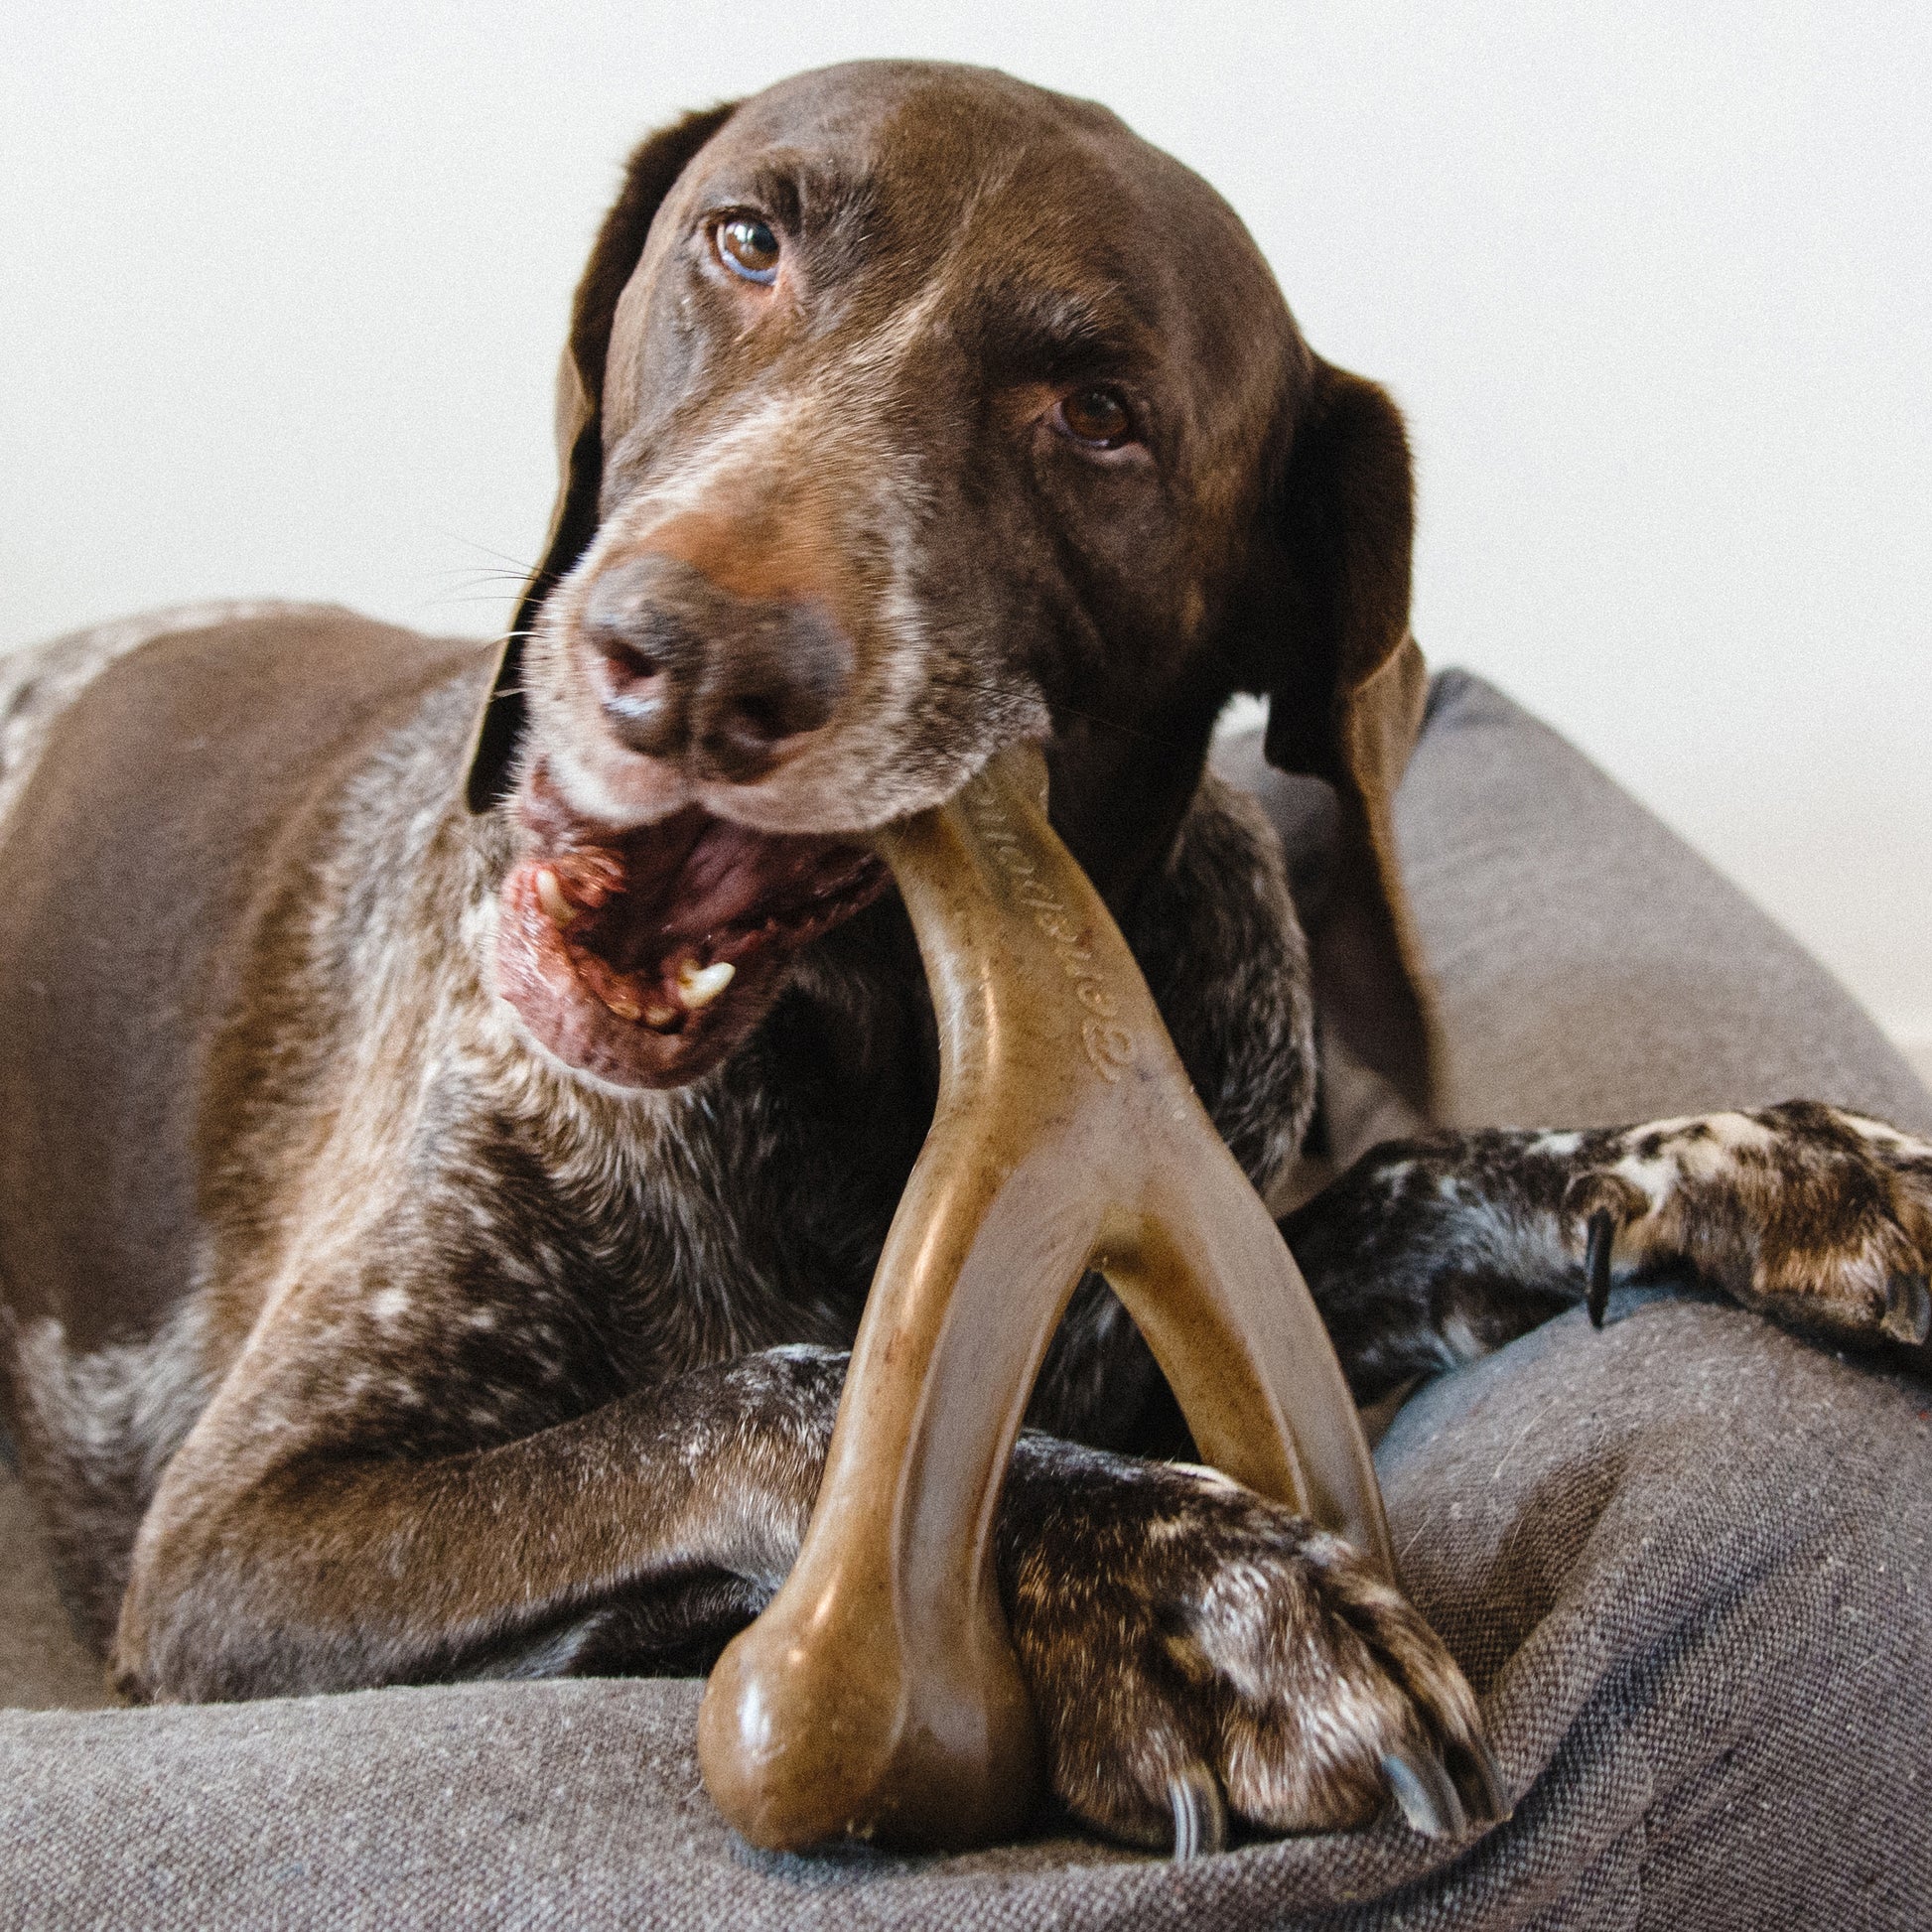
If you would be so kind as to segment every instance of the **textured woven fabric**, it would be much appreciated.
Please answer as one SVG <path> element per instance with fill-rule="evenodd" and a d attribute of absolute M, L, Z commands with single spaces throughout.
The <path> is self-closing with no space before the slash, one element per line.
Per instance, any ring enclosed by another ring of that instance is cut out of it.
<path fill-rule="evenodd" d="M 738 1844 L 703 1797 L 692 1751 L 695 1683 L 484 1685 L 154 1712 L 0 1710 L 0 1926 L 720 1926 L 1167 1927 L 1886 1928 L 1926 1923 L 1932 1841 L 1919 1760 L 1932 1721 L 1932 1628 L 1921 1593 L 1932 1515 L 1932 1391 L 1788 1337 L 1715 1301 L 1629 1297 L 1599 1335 L 1574 1314 L 1414 1398 L 1377 1452 L 1405 1578 L 1482 1694 L 1517 1813 L 1473 1846 L 1435 1848 L 1390 1817 L 1363 1834 L 1261 1844 L 1178 1867 L 1071 1837 L 946 1860 L 767 1859 Z M 1574 1124 L 1810 1091 L 1932 1125 L 1932 1100 L 1847 997 L 1772 926 L 1575 753 L 1476 681 L 1445 676 L 1401 805 L 1405 854 L 1454 1054 L 1451 1105 L 1461 1117 Z M 1 1704 L 60 1704 L 94 1682 L 50 1632 L 51 1602 L 14 1489 L 0 1480 Z"/>
<path fill-rule="evenodd" d="M 1932 1716 L 1932 1633 L 1919 1592 L 1932 1517 L 1932 1430 L 1923 1389 L 1876 1377 L 1715 1305 L 1657 1300 L 1615 1313 L 1602 1335 L 1569 1315 L 1474 1370 L 1434 1385 L 1402 1412 L 1379 1457 L 1409 1585 L 1477 1683 L 1518 1808 L 1511 1822 L 1452 1859 L 1388 1820 L 1360 1835 L 1261 1845 L 1181 1868 L 1065 1839 L 951 1860 L 762 1858 L 740 1847 L 701 1793 L 692 1746 L 696 1684 L 597 1683 L 395 1691 L 225 1708 L 15 1716 L 0 1721 L 0 1924 L 371 1926 L 424 1922 L 549 1926 L 1264 1927 L 1901 1927 L 1918 1923 L 1932 1868 L 1920 1752 Z"/>
<path fill-rule="evenodd" d="M 1397 801 L 1405 873 L 1438 986 L 1449 1062 L 1449 1117 L 1473 1126 L 1608 1123 L 1804 1096 L 1860 1107 L 1920 1132 L 1932 1132 L 1932 1095 L 1847 992 L 1752 902 L 1565 741 L 1480 680 L 1450 670 L 1436 678 L 1425 732 Z"/>

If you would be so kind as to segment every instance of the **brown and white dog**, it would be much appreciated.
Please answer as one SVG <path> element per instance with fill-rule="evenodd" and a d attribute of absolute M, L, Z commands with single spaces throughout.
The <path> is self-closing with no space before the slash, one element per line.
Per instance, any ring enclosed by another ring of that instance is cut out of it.
<path fill-rule="evenodd" d="M 1200 181 L 1100 110 L 980 70 L 898 64 L 841 67 L 681 121 L 638 149 L 579 290 L 560 392 L 564 492 L 499 672 L 482 651 L 320 610 L 227 608 L 95 630 L 7 663 L 0 688 L 0 1238 L 8 1425 L 80 1621 L 131 1698 L 215 1699 L 481 1675 L 691 1669 L 760 1605 L 789 1565 L 812 1499 L 862 1296 L 934 1097 L 933 1028 L 915 952 L 862 834 L 950 793 L 1004 744 L 1045 743 L 1055 821 L 1120 917 L 1207 1106 L 1258 1185 L 1277 1179 L 1315 1116 L 1314 1009 L 1354 1057 L 1427 1107 L 1429 1029 L 1390 840 L 1390 797 L 1416 731 L 1424 679 L 1407 619 L 1412 488 L 1401 421 L 1384 393 L 1311 353 L 1239 220 Z M 1422 1830 L 1456 1833 L 1505 1808 L 1470 1692 L 1427 1626 L 1335 1540 L 1185 1462 L 1185 1435 L 1144 1345 L 1102 1285 L 1085 1284 L 1051 1352 L 1002 1504 L 1001 1589 L 1063 1803 L 1128 1840 L 1215 1842 L 1222 1805 L 1271 1830 L 1356 1824 L 1393 1796 Z M 1426 1137 L 1374 1151 L 1285 1223 L 1363 1400 L 1502 1343 L 1606 1279 L 1686 1266 L 1776 1316 L 1893 1347 L 1923 1345 L 1932 1316 L 1932 1150 L 1875 1123 L 1806 1104 L 1613 1131 Z M 1204 767 L 1213 721 L 1234 691 L 1270 694 L 1269 759 L 1333 785 L 1341 827 L 1335 887 L 1306 941 L 1266 820 Z"/>

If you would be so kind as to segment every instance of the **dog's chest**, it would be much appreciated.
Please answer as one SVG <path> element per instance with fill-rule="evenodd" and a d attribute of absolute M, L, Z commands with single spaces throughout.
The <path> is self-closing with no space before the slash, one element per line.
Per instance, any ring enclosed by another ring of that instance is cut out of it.
<path fill-rule="evenodd" d="M 549 1228 L 555 1265 L 621 1382 L 631 1386 L 760 1348 L 804 1341 L 842 1347 L 852 1339 L 886 1231 L 930 1118 L 929 1077 L 913 1058 L 868 1059 L 860 1070 L 825 1044 L 826 1016 L 801 1000 L 785 1002 L 759 1038 L 712 1079 L 676 1097 L 647 1133 L 626 1134 L 620 1117 L 591 1142 L 545 1146 L 540 1132 L 517 1151 L 522 1172 L 542 1171 L 547 1198 L 538 1216 Z M 511 1175 L 484 1166 L 477 1184 L 501 1198 L 519 1188 Z M 511 1221 L 504 1238 L 514 1243 L 522 1231 Z"/>

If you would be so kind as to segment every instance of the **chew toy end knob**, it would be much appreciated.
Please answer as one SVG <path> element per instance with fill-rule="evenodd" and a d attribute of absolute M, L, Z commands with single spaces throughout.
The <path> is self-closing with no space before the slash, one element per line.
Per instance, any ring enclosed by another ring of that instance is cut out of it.
<path fill-rule="evenodd" d="M 865 1618 L 850 1612 L 870 1591 L 825 1585 L 825 1569 L 838 1567 L 850 1546 L 833 1532 L 809 1546 L 793 1579 L 759 1620 L 733 1640 L 714 1667 L 699 1714 L 698 1754 L 704 1781 L 721 1812 L 748 1842 L 765 1851 L 797 1852 L 849 1839 L 915 1851 L 958 1850 L 1016 1836 L 1035 1806 L 1039 1774 L 1033 1713 L 1003 1628 L 974 1617 L 923 1642 L 905 1642 L 889 1613 Z"/>

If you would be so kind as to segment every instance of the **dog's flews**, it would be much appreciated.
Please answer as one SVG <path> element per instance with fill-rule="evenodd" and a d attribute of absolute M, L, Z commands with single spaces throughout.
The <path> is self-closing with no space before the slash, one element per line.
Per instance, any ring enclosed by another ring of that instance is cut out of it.
<path fill-rule="evenodd" d="M 860 1299 L 932 1101 L 931 1016 L 902 916 L 854 835 L 948 791 L 1017 735 L 1045 741 L 1057 823 L 1120 916 L 1208 1108 L 1258 1183 L 1276 1178 L 1315 1112 L 1314 1020 L 1419 1102 L 1428 1094 L 1427 1028 L 1389 837 L 1389 796 L 1416 729 L 1423 675 L 1407 626 L 1410 490 L 1400 420 L 1382 392 L 1311 355 L 1237 220 L 1199 182 L 1096 109 L 974 70 L 892 65 L 838 69 L 679 123 L 634 156 L 580 290 L 560 390 L 565 491 L 478 749 L 468 810 L 462 778 L 490 670 L 475 652 L 320 611 L 196 614 L 57 644 L 5 674 L 0 836 L 0 1217 L 9 1420 L 79 1614 L 132 1696 L 228 1697 L 483 1674 L 691 1667 L 757 1608 L 787 1567 L 813 1494 Z M 1395 1797 L 1422 1827 L 1451 1832 L 1500 1808 L 1467 1686 L 1419 1618 L 1308 1526 L 1188 1466 L 1160 1376 L 1116 1304 L 1089 1283 L 1053 1347 L 1002 1506 L 1000 1581 L 1061 1797 L 1081 1818 L 1138 1842 L 1213 1841 L 1219 1802 L 1266 1828 L 1347 1825 Z M 1775 1313 L 1887 1345 L 1924 1340 L 1932 1150 L 1825 1108 L 1799 1107 L 1606 1133 L 1442 1137 L 1377 1152 L 1288 1225 L 1362 1394 L 1493 1346 L 1583 1295 L 1586 1226 L 1611 1212 L 1617 1273 L 1689 1265 Z M 1271 694 L 1270 756 L 1335 786 L 1341 831 L 1335 888 L 1306 940 L 1265 822 L 1202 768 L 1214 716 L 1237 689 Z"/>

